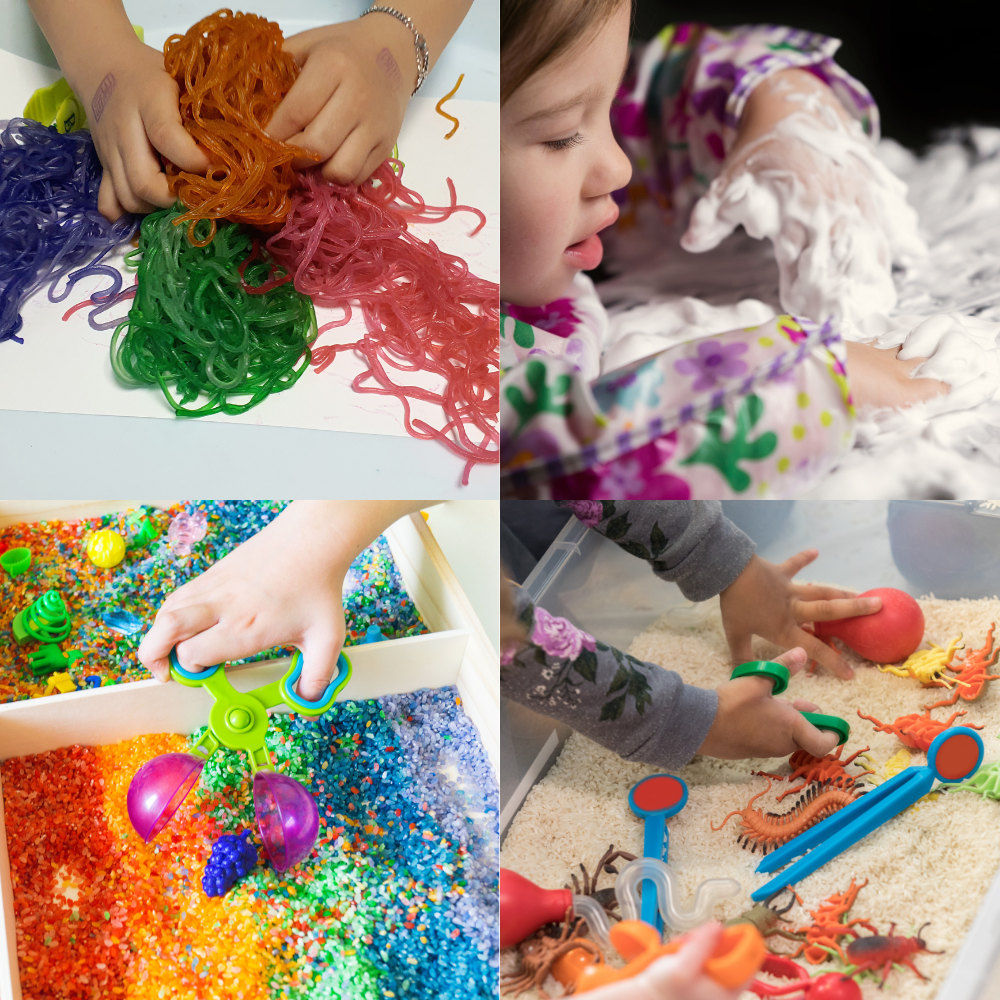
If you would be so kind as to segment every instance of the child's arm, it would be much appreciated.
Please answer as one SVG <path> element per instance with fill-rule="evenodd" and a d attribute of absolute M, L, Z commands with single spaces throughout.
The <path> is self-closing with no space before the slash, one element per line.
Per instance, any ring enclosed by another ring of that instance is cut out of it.
<path fill-rule="evenodd" d="M 813 659 L 844 679 L 853 677 L 853 670 L 834 649 L 801 628 L 801 624 L 875 613 L 882 606 L 879 598 L 859 599 L 839 588 L 793 583 L 791 578 L 818 557 L 817 550 L 804 550 L 777 566 L 755 555 L 755 544 L 724 516 L 718 501 L 564 501 L 560 504 L 573 510 L 577 518 L 627 551 L 648 560 L 656 576 L 678 585 L 687 600 L 703 601 L 720 594 L 722 617 L 734 665 L 752 660 L 751 639 L 754 633 L 787 649 L 801 645 Z"/>
<path fill-rule="evenodd" d="M 322 155 L 324 162 L 322 176 L 339 183 L 362 183 L 392 153 L 408 102 L 418 82 L 418 59 L 413 31 L 400 19 L 386 12 L 374 12 L 350 21 L 305 31 L 286 40 L 284 50 L 293 54 L 303 70 L 267 127 L 271 137 Z M 431 68 L 471 7 L 472 0 L 403 0 L 374 6 L 390 7 L 411 19 L 414 30 L 423 36 Z"/>
<path fill-rule="evenodd" d="M 717 923 L 707 923 L 689 933 L 687 941 L 677 953 L 659 959 L 635 977 L 587 993 L 589 1000 L 736 1000 L 741 994 L 741 989 L 729 990 L 719 985 L 704 972 L 704 965 L 714 950 L 722 933 L 722 926 Z"/>
<path fill-rule="evenodd" d="M 148 212 L 157 207 L 168 207 L 176 201 L 169 191 L 157 151 L 184 169 L 195 173 L 208 170 L 209 161 L 181 125 L 176 84 L 163 68 L 163 54 L 138 41 L 120 0 L 29 0 L 30 8 L 54 52 L 70 86 L 86 108 L 88 122 L 104 171 L 98 198 L 99 211 L 112 221 L 125 212 Z"/>
<path fill-rule="evenodd" d="M 534 607 L 523 588 L 513 589 L 515 614 L 529 636 L 526 644 L 507 650 L 501 659 L 501 692 L 507 697 L 565 723 L 625 759 L 673 769 L 684 765 L 698 752 L 726 758 L 787 756 L 800 748 L 821 757 L 836 744 L 836 736 L 813 727 L 797 710 L 814 711 L 818 708 L 808 701 L 789 702 L 770 696 L 771 684 L 755 676 L 728 681 L 715 691 L 684 684 L 679 675 L 616 650 L 539 607 Z M 803 649 L 794 649 L 778 658 L 794 675 L 806 665 L 807 657 Z"/>
<path fill-rule="evenodd" d="M 420 507 L 411 501 L 299 501 L 292 502 L 274 521 L 200 576 L 175 591 L 165 600 L 138 650 L 139 660 L 161 681 L 169 680 L 169 652 L 176 644 L 178 659 L 185 669 L 199 671 L 217 663 L 248 657 L 275 646 L 294 645 L 302 651 L 304 664 L 297 691 L 306 700 L 317 700 L 333 676 L 346 631 L 341 596 L 344 578 L 353 560 L 391 523 Z"/>

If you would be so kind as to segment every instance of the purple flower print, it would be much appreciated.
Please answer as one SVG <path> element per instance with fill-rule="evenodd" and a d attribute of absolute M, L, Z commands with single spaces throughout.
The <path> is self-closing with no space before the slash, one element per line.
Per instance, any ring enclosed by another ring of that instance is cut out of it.
<path fill-rule="evenodd" d="M 534 613 L 534 626 L 530 637 L 531 642 L 543 649 L 546 654 L 554 658 L 572 661 L 577 659 L 584 648 L 593 652 L 596 648 L 596 640 L 588 634 L 578 629 L 567 620 L 550 614 L 544 608 L 536 607 Z"/>
<path fill-rule="evenodd" d="M 567 338 L 573 334 L 579 322 L 579 318 L 573 309 L 573 300 L 569 298 L 562 298 L 542 306 L 520 306 L 508 304 L 505 307 L 509 315 L 530 325 L 547 331 L 561 338 Z"/>
<path fill-rule="evenodd" d="M 661 469 L 677 449 L 677 432 L 673 431 L 620 458 L 595 466 L 587 471 L 555 479 L 550 484 L 552 498 L 558 500 L 574 498 L 583 494 L 596 499 L 624 499 L 633 497 L 650 500 L 685 500 L 690 498 L 690 488 L 686 481 Z"/>
<path fill-rule="evenodd" d="M 576 500 L 574 501 L 569 501 L 566 505 L 572 509 L 577 519 L 589 527 L 593 527 L 601 522 L 604 516 L 603 511 L 603 506 L 600 501 L 582 500 Z"/>
<path fill-rule="evenodd" d="M 748 346 L 745 342 L 738 342 L 723 344 L 713 340 L 703 340 L 697 344 L 697 358 L 685 358 L 675 362 L 675 369 L 682 374 L 698 376 L 692 385 L 693 391 L 702 391 L 716 386 L 721 379 L 734 377 L 746 373 L 747 369 L 746 363 L 738 359 L 739 355 L 746 353 Z"/>

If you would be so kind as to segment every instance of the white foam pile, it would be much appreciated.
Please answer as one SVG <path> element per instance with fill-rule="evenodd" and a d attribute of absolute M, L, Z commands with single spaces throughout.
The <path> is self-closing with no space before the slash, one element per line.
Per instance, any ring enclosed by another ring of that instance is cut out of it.
<path fill-rule="evenodd" d="M 616 277 L 597 286 L 612 315 L 613 344 L 604 357 L 606 372 L 679 342 L 761 322 L 783 310 L 821 321 L 835 315 L 847 338 L 890 349 L 902 345 L 901 358 L 928 357 L 914 373 L 948 382 L 950 393 L 904 410 L 881 410 L 861 415 L 854 450 L 808 496 L 825 499 L 944 498 L 973 499 L 997 493 L 1000 481 L 1000 128 L 959 129 L 918 157 L 891 140 L 883 140 L 875 151 L 856 135 L 813 127 L 796 115 L 781 126 L 789 134 L 773 136 L 766 169 L 741 175 L 738 183 L 714 186 L 693 214 L 695 225 L 684 243 L 692 249 L 711 246 L 719 233 L 735 223 L 743 227 L 706 252 L 690 253 L 680 247 L 681 231 L 664 230 L 650 203 L 639 207 L 639 226 L 607 234 L 607 263 Z M 821 153 L 841 167 L 851 162 L 870 181 L 857 191 L 844 191 L 843 169 L 812 187 L 798 183 L 781 161 L 788 149 L 813 160 Z M 922 254 L 903 195 L 905 182 L 927 252 Z M 886 255 L 892 257 L 894 290 L 886 286 Z"/>

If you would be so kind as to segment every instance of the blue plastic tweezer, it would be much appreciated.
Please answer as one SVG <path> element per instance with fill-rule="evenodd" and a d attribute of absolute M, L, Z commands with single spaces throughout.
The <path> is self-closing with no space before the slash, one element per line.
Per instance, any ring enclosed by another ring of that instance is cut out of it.
<path fill-rule="evenodd" d="M 909 767 L 765 857 L 757 867 L 756 872 L 772 872 L 796 858 L 801 859 L 751 895 L 759 903 L 787 886 L 796 884 L 928 793 L 936 780 L 949 783 L 968 779 L 977 771 L 982 761 L 984 750 L 982 739 L 977 732 L 967 727 L 956 727 L 937 734 L 928 751 L 926 766 Z"/>

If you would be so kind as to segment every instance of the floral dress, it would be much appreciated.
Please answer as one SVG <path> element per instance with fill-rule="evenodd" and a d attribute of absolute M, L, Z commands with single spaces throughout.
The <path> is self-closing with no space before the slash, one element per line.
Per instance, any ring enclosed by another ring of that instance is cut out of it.
<path fill-rule="evenodd" d="M 501 495 L 552 499 L 778 497 L 798 494 L 820 479 L 853 443 L 855 413 L 847 376 L 845 347 L 836 328 L 783 314 L 754 327 L 735 330 L 672 347 L 613 371 L 602 370 L 602 354 L 609 345 L 609 319 L 590 280 L 580 273 L 565 298 L 538 308 L 501 305 Z M 616 131 L 633 164 L 633 181 L 615 197 L 624 208 L 618 225 L 627 225 L 641 203 L 652 203 L 668 223 L 707 189 L 732 145 L 746 100 L 758 82 L 789 67 L 806 69 L 828 84 L 873 139 L 878 135 L 877 109 L 867 90 L 832 61 L 839 42 L 822 35 L 769 25 L 719 30 L 696 23 L 668 27 L 635 54 L 612 116 Z"/>

